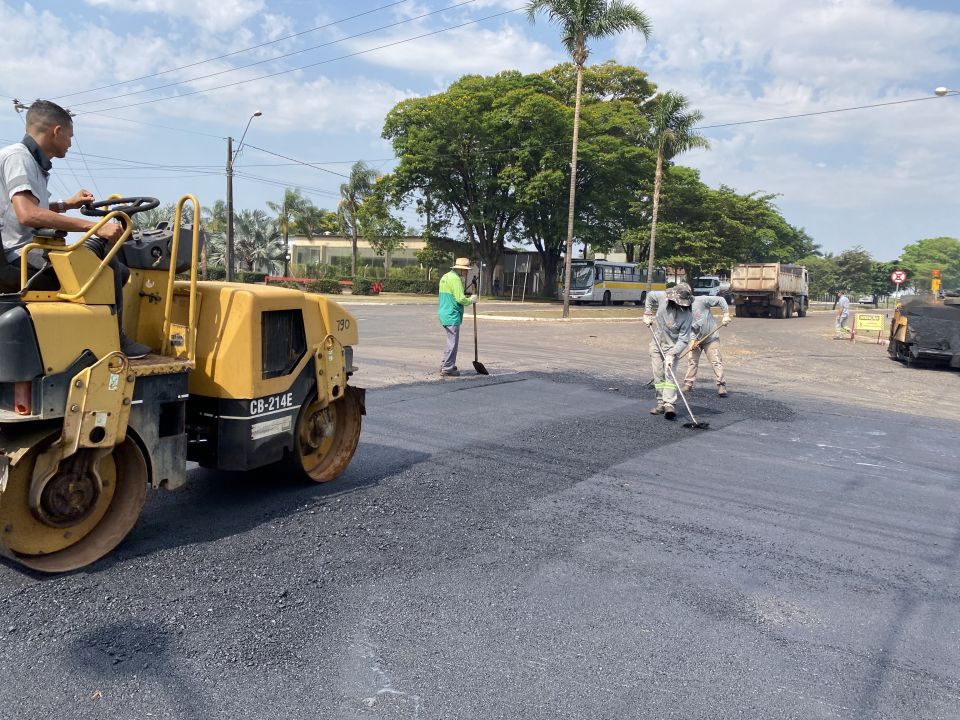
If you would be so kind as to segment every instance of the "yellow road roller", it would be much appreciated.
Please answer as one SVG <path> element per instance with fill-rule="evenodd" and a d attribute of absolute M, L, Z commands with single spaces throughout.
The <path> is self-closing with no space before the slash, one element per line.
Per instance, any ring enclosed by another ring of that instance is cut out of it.
<path fill-rule="evenodd" d="M 349 384 L 358 334 L 356 319 L 335 302 L 296 290 L 238 283 L 197 281 L 197 259 L 204 237 L 198 226 L 181 226 L 186 203 L 200 216 L 198 199 L 188 194 L 178 201 L 173 226 L 134 232 L 130 215 L 157 206 L 156 198 L 109 198 L 81 210 L 101 219 L 79 242 L 68 244 L 62 234 L 42 231 L 22 253 L 20 290 L 0 295 L 0 555 L 40 572 L 64 572 L 86 566 L 112 551 L 135 526 L 149 488 L 177 488 L 185 482 L 188 459 L 208 468 L 243 471 L 277 463 L 318 483 L 333 480 L 347 467 L 357 447 L 364 410 L 364 391 Z M 151 348 L 150 354 L 134 360 L 122 353 L 111 262 L 116 256 L 131 272 L 123 291 L 122 328 L 126 335 Z M 124 225 L 124 234 L 102 259 L 83 243 L 111 219 Z M 30 250 L 43 253 L 52 282 L 34 283 L 25 260 Z"/>

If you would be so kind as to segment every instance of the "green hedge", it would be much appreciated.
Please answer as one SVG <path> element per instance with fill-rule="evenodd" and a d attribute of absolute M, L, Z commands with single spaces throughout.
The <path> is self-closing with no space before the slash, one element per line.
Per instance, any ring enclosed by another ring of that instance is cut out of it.
<path fill-rule="evenodd" d="M 360 277 L 354 277 L 352 280 L 352 295 L 370 295 L 373 282 L 371 279 Z"/>
<path fill-rule="evenodd" d="M 241 270 L 236 272 L 236 281 L 243 283 L 264 283 L 267 274 L 262 272 L 257 272 Z"/>
<path fill-rule="evenodd" d="M 310 280 L 304 284 L 289 280 L 271 283 L 272 287 L 281 287 L 299 290 L 304 292 L 332 294 L 341 294 L 342 289 L 337 281 L 328 279 Z"/>
<path fill-rule="evenodd" d="M 382 281 L 383 291 L 388 292 L 408 293 L 428 295 L 437 294 L 439 289 L 439 281 L 431 281 L 419 279 L 403 278 L 388 278 Z"/>

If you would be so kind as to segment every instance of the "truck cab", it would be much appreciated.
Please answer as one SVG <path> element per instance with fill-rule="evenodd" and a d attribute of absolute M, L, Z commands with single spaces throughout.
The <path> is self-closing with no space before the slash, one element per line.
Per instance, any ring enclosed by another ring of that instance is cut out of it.
<path fill-rule="evenodd" d="M 733 300 L 730 291 L 730 283 L 715 275 L 704 275 L 696 278 L 693 283 L 692 289 L 694 296 L 722 296 L 729 301 Z"/>

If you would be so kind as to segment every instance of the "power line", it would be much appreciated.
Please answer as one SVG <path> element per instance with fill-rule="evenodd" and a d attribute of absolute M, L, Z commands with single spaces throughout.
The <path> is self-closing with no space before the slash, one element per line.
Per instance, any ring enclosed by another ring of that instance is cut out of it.
<path fill-rule="evenodd" d="M 856 106 L 819 111 L 814 111 L 803 113 L 727 123 L 695 127 L 700 130 L 713 129 L 784 120 L 831 114 L 905 104 L 924 101 L 941 99 L 936 96 L 923 97 Z"/>
<path fill-rule="evenodd" d="M 72 107 L 76 107 L 110 101 L 165 89 L 231 73 L 294 56 L 354 39 L 387 29 L 395 27 L 476 2 L 478 0 L 463 0 L 462 2 L 443 8 L 348 36 L 274 57 L 238 66 L 153 87 L 73 104 Z"/>
<path fill-rule="evenodd" d="M 226 140 L 226 136 L 221 136 L 209 133 L 182 128 L 141 121 L 105 114 L 104 112 L 93 110 L 82 114 L 93 114 L 105 118 L 141 125 L 165 129 L 173 131 L 218 139 L 222 140 Z"/>
<path fill-rule="evenodd" d="M 55 100 L 111 88 L 171 73 L 247 52 L 274 44 L 323 29 L 405 3 L 410 0 L 398 0 L 373 9 L 303 31 L 295 33 L 270 41 L 214 57 L 158 72 L 86 90 L 71 93 L 51 98 Z"/>
<path fill-rule="evenodd" d="M 83 115 L 95 112 L 110 112 L 115 110 L 155 103 L 167 100 L 179 99 L 262 80 L 314 67 L 392 47 L 482 22 L 522 10 L 525 8 L 514 8 L 470 21 L 414 36 L 400 40 L 333 58 L 248 79 L 213 87 L 165 97 L 152 99 L 103 109 L 96 111 L 82 111 L 75 115 Z"/>
<path fill-rule="evenodd" d="M 98 197 L 103 198 L 103 195 L 97 183 L 96 179 L 93 175 L 87 162 L 86 157 L 80 150 L 77 138 L 74 135 L 73 141 L 77 146 L 77 150 L 86 169 L 88 175 L 92 181 L 97 192 Z"/>
<path fill-rule="evenodd" d="M 303 161 L 270 151 L 246 142 L 245 146 L 261 152 L 288 160 L 296 164 L 307 166 L 321 171 L 344 178 L 349 179 L 349 175 L 330 170 L 321 166 Z"/>

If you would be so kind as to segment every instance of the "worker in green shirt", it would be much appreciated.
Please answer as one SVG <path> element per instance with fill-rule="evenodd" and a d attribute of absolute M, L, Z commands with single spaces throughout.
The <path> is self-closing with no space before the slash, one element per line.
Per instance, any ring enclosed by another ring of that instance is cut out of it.
<path fill-rule="evenodd" d="M 460 376 L 456 364 L 460 330 L 465 307 L 477 302 L 477 295 L 465 296 L 464 281 L 471 267 L 469 258 L 457 258 L 450 271 L 441 278 L 439 285 L 439 300 L 438 315 L 440 323 L 446 333 L 446 343 L 440 371 L 441 377 Z"/>

